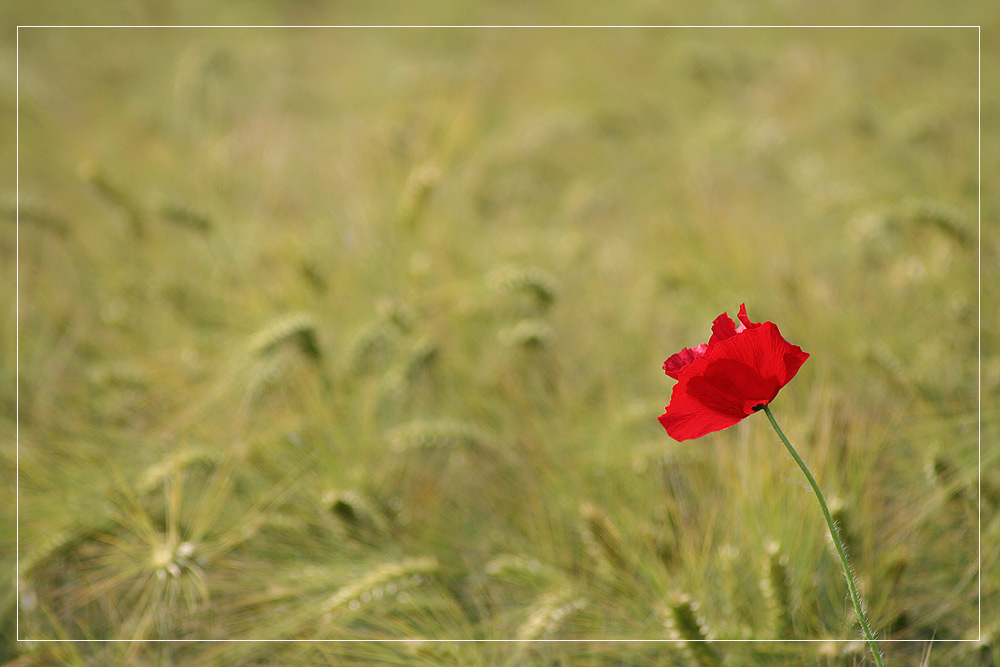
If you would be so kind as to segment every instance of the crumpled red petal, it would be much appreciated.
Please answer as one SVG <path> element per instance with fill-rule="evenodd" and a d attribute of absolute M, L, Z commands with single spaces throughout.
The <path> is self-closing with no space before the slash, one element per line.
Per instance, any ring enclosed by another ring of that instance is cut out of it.
<path fill-rule="evenodd" d="M 712 328 L 712 335 L 709 340 L 709 347 L 713 346 L 719 342 L 729 339 L 737 335 L 736 325 L 728 315 L 727 313 L 723 313 L 714 320 Z"/>
<path fill-rule="evenodd" d="M 743 326 L 748 329 L 756 328 L 762 325 L 759 323 L 754 323 L 750 321 L 747 314 L 746 309 L 745 303 L 740 306 L 738 317 Z"/>
<path fill-rule="evenodd" d="M 679 373 L 697 358 L 704 356 L 708 349 L 709 345 L 704 343 L 692 348 L 683 348 L 680 352 L 673 355 L 666 360 L 663 365 L 663 369 L 666 374 L 674 379 L 678 379 Z"/>
<path fill-rule="evenodd" d="M 738 317 L 740 324 L 736 325 L 726 312 L 721 315 L 713 322 L 712 331 L 713 333 L 709 341 L 709 347 L 724 340 L 727 340 L 748 329 L 752 329 L 760 327 L 761 323 L 753 323 L 748 319 L 745 303 L 740 306 Z"/>

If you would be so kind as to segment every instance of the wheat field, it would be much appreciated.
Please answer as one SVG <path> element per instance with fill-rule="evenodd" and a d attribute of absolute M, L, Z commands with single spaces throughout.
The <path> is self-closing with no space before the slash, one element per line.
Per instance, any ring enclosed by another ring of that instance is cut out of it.
<path fill-rule="evenodd" d="M 677 443 L 657 423 L 672 389 L 660 366 L 669 354 L 707 340 L 713 318 L 745 302 L 753 320 L 769 320 L 812 356 L 772 408 L 830 499 L 873 624 L 890 665 L 991 665 L 1000 660 L 1000 472 L 998 388 L 996 199 L 984 188 L 979 228 L 979 31 L 975 28 L 547 28 L 37 28 L 4 39 L 4 61 L 19 64 L 2 83 L 5 145 L 17 143 L 18 173 L 4 185 L 2 369 L 2 568 L 13 587 L 2 594 L 2 661 L 18 665 L 861 665 L 867 657 L 815 498 L 761 415 L 699 440 Z M 319 6 L 247 2 L 248 23 L 314 23 Z M 179 2 L 122 19 L 137 23 L 189 23 Z M 996 137 L 997 91 L 983 88 L 983 148 Z M 984 185 L 995 179 L 996 155 L 983 154 Z M 983 36 L 983 70 L 998 60 Z M 220 2 L 210 23 L 234 22 Z"/>

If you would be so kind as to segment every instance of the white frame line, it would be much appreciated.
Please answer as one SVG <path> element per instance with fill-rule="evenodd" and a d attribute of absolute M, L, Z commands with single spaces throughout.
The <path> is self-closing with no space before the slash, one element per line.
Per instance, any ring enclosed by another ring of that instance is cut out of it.
<path fill-rule="evenodd" d="M 20 25 L 16 26 L 15 119 L 15 240 L 16 244 L 15 295 L 15 450 L 16 472 L 15 489 L 16 511 L 15 534 L 15 642 L 102 642 L 111 643 L 139 641 L 153 643 L 188 642 L 272 642 L 333 643 L 356 642 L 463 642 L 574 643 L 674 643 L 691 640 L 671 639 L 545 639 L 532 640 L 510 639 L 174 639 L 33 639 L 20 637 L 20 513 L 19 457 L 20 395 L 19 387 L 20 367 L 20 264 L 19 260 L 20 202 L 20 151 L 19 147 L 20 129 L 20 29 L 25 28 L 93 28 L 200 29 L 210 28 L 359 29 L 447 28 L 460 29 L 492 28 L 501 29 L 599 29 L 680 28 L 727 29 L 750 28 L 791 29 L 838 29 L 977 28 L 977 83 L 978 88 L 977 175 L 977 402 L 978 475 L 977 490 L 978 543 L 977 547 L 978 637 L 973 639 L 877 639 L 881 643 L 966 643 L 982 641 L 982 344 L 982 278 L 982 121 L 981 64 L 982 58 L 981 25 L 920 25 L 898 24 L 876 25 L 699 25 L 528 25 L 508 24 L 460 25 L 438 24 L 390 25 L 370 24 L 352 25 L 106 25 Z M 848 643 L 859 639 L 710 639 L 714 643 L 797 642 Z"/>

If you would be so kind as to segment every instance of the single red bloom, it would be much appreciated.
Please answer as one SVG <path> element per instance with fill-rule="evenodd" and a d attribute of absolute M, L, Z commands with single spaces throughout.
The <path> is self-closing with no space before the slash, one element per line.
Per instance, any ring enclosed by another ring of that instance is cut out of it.
<path fill-rule="evenodd" d="M 665 361 L 663 367 L 666 374 L 678 380 L 673 389 L 670 403 L 659 420 L 670 436 L 679 441 L 700 437 L 708 433 L 728 428 L 772 401 L 782 387 L 792 379 L 809 355 L 785 340 L 773 322 L 755 323 L 749 321 L 744 304 L 740 306 L 738 327 L 725 312 L 714 321 L 710 341 L 693 348 L 685 348 Z"/>

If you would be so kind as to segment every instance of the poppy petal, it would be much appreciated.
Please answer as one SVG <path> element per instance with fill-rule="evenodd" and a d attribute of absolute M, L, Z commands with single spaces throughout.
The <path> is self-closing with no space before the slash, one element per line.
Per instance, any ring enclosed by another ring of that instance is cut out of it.
<path fill-rule="evenodd" d="M 782 383 L 782 387 L 794 377 L 810 355 L 804 352 L 797 346 L 789 344 L 792 349 L 785 353 L 783 360 L 785 368 L 785 374 Z"/>
<path fill-rule="evenodd" d="M 679 441 L 697 438 L 712 432 L 727 428 L 737 423 L 746 416 L 736 405 L 724 411 L 707 406 L 704 402 L 693 397 L 688 392 L 688 378 L 680 381 L 674 387 L 669 405 L 665 408 L 665 413 L 659 417 L 659 421 L 671 437 Z M 717 407 L 722 408 L 724 401 L 720 401 Z"/>
<path fill-rule="evenodd" d="M 755 370 L 760 378 L 776 378 L 778 389 L 788 383 L 809 356 L 798 347 L 787 342 L 781 335 L 776 325 L 770 322 L 765 322 L 758 327 L 747 330 L 712 349 L 707 357 L 714 359 L 730 359 Z"/>
<path fill-rule="evenodd" d="M 729 339 L 737 335 L 737 332 L 735 324 L 727 313 L 723 313 L 714 320 L 712 328 L 712 335 L 708 343 L 710 347 L 721 341 Z"/>
<path fill-rule="evenodd" d="M 759 327 L 761 323 L 754 323 L 750 321 L 747 314 L 746 309 L 745 303 L 741 304 L 738 315 L 738 318 L 742 324 L 742 328 L 750 329 Z"/>
<path fill-rule="evenodd" d="M 780 385 L 776 377 L 760 375 L 757 369 L 732 359 L 718 358 L 709 362 L 701 374 L 688 380 L 687 393 L 707 406 L 725 412 L 737 411 L 742 416 L 748 416 L 756 405 L 769 402 L 778 392 Z"/>
<path fill-rule="evenodd" d="M 693 348 L 683 348 L 680 352 L 673 355 L 666 360 L 663 365 L 663 369 L 666 374 L 674 379 L 678 379 L 679 373 L 697 358 L 703 356 L 708 351 L 708 345 L 703 343 Z"/>

